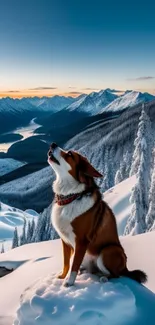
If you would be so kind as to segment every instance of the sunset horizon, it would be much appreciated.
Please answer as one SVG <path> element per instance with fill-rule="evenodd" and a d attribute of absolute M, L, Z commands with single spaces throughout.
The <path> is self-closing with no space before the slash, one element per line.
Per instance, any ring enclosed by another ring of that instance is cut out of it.
<path fill-rule="evenodd" d="M 149 93 L 153 95 L 155 95 L 155 90 L 153 89 L 137 89 L 139 88 L 133 89 L 115 89 L 108 87 L 107 88 L 103 88 L 97 89 L 95 88 L 76 91 L 66 91 L 56 90 L 52 92 L 50 91 L 45 91 L 39 92 L 23 90 L 19 91 L 5 91 L 1 92 L 0 90 L 0 98 L 5 98 L 10 97 L 8 98 L 18 99 L 36 97 L 40 97 L 38 98 L 47 97 L 62 96 L 67 97 L 71 97 L 75 98 L 83 94 L 89 95 L 90 93 L 94 92 L 98 92 L 102 90 L 108 89 L 112 89 L 114 93 L 116 93 L 119 95 L 123 94 L 124 92 L 128 90 L 144 93 Z"/>

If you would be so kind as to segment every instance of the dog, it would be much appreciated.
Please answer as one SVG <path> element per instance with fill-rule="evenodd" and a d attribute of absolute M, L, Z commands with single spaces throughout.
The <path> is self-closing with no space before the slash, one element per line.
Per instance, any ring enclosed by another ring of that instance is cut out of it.
<path fill-rule="evenodd" d="M 61 238 L 63 250 L 63 269 L 57 278 L 65 279 L 70 269 L 70 260 L 73 253 L 74 255 L 71 270 L 69 276 L 65 282 L 65 286 L 70 286 L 74 285 L 77 275 L 81 265 L 86 268 L 89 272 L 95 273 L 100 272 L 105 278 L 116 278 L 122 276 L 126 276 L 140 283 L 146 282 L 147 277 L 144 272 L 139 270 L 129 271 L 127 267 L 127 258 L 119 240 L 115 218 L 114 214 L 106 202 L 103 201 L 98 187 L 94 179 L 102 176 L 90 163 L 87 159 L 77 152 L 73 151 L 66 151 L 60 148 L 54 143 L 52 143 L 48 152 L 48 162 L 56 173 L 56 179 L 53 184 L 53 190 L 55 194 L 55 198 L 52 207 L 51 219 L 54 227 Z"/>

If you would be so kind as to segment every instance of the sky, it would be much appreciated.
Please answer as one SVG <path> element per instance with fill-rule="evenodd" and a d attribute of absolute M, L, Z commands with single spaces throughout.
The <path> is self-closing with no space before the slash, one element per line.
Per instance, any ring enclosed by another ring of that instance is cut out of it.
<path fill-rule="evenodd" d="M 0 97 L 8 96 L 13 97 L 53 95 L 60 94 L 76 96 L 81 93 L 87 93 L 107 88 L 112 88 L 122 90 L 131 89 L 150 92 L 155 94 L 155 1 L 132 1 L 75 0 L 0 0 Z"/>

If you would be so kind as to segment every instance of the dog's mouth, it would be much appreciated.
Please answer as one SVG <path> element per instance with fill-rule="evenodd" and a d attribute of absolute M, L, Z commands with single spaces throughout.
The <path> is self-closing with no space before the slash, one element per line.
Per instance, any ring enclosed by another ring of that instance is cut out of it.
<path fill-rule="evenodd" d="M 50 149 L 48 153 L 49 160 L 59 165 L 60 165 L 59 161 L 56 159 L 52 151 Z"/>

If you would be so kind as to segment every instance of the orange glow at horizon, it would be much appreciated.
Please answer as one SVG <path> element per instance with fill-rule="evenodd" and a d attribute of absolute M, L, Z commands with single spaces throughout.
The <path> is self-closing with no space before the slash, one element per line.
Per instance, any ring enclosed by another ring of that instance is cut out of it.
<path fill-rule="evenodd" d="M 85 90 L 71 91 L 67 90 L 65 91 L 57 89 L 52 89 L 54 90 L 44 90 L 40 91 L 36 90 L 28 90 L 10 91 L 0 91 L 0 98 L 3 98 L 8 97 L 16 99 L 17 98 L 19 99 L 25 97 L 40 97 L 40 98 L 45 96 L 46 97 L 52 97 L 56 95 L 69 97 L 77 97 L 81 95 L 79 94 L 88 94 L 94 91 L 93 90 Z M 155 89 L 141 89 L 137 88 L 132 90 L 143 92 L 147 92 L 153 94 L 151 95 L 155 95 Z M 121 92 L 117 94 L 119 95 L 123 94 L 125 90 L 123 90 L 121 94 Z"/>
<path fill-rule="evenodd" d="M 15 99 L 16 98 L 21 99 L 19 98 L 28 97 L 40 97 L 40 98 L 45 96 L 46 97 L 52 97 L 56 95 L 62 96 L 66 96 L 66 97 L 70 96 L 72 97 L 76 97 L 85 92 L 73 92 L 65 91 L 67 92 L 55 91 L 41 91 L 43 92 L 33 91 L 0 91 L 0 98 L 10 97 Z"/>

